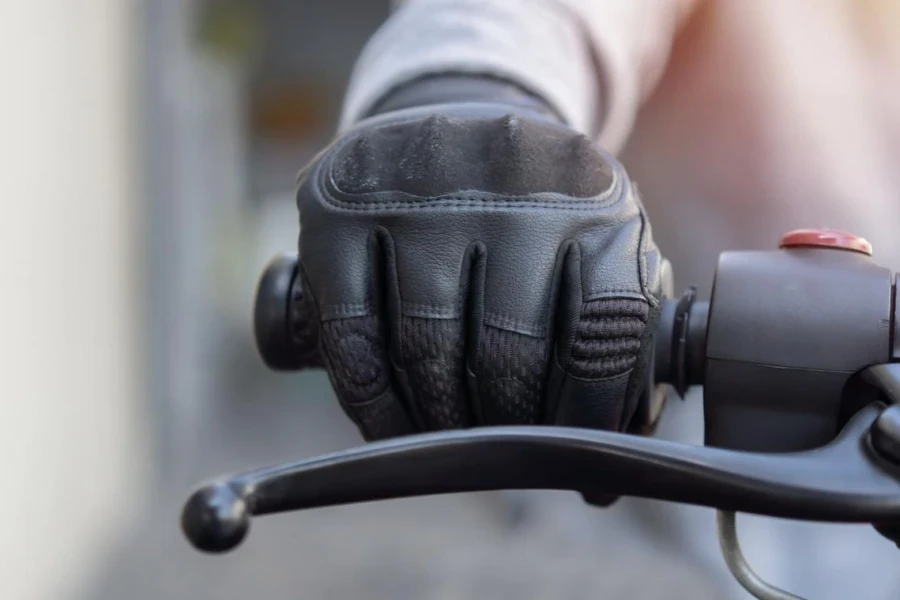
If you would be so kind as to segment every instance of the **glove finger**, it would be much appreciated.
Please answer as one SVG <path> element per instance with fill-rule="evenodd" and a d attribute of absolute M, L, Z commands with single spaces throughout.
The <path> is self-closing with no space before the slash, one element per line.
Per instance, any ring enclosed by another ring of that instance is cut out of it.
<path fill-rule="evenodd" d="M 403 395 L 418 428 L 425 430 L 438 430 L 467 427 L 472 423 L 466 389 L 465 354 L 465 340 L 458 302 L 456 310 L 452 312 L 430 305 L 402 301 L 397 262 L 397 250 L 390 234 L 385 228 L 375 227 L 372 243 L 377 263 L 376 288 L 379 301 L 378 313 L 385 316 L 388 327 L 388 347 L 394 382 Z M 446 272 L 439 269 L 428 270 L 432 278 L 446 276 Z M 424 284 L 431 288 L 443 281 Z"/>
<path fill-rule="evenodd" d="M 317 319 L 320 350 L 319 354 L 324 363 L 333 388 L 344 411 L 357 425 L 366 440 L 382 439 L 414 433 L 415 427 L 401 395 L 397 391 L 391 379 L 391 368 L 386 337 L 388 328 L 384 318 L 370 307 L 365 314 L 346 316 L 329 315 L 330 318 Z M 311 293 L 306 295 L 305 301 L 314 304 L 306 309 L 308 314 L 322 314 L 314 307 L 315 301 Z"/>
<path fill-rule="evenodd" d="M 486 324 L 482 327 L 475 373 L 482 422 L 486 425 L 535 424 L 541 421 L 543 414 L 542 398 L 544 394 L 546 366 L 548 362 L 550 346 L 547 339 Z"/>
<path fill-rule="evenodd" d="M 332 385 L 345 411 L 357 425 L 367 440 L 381 439 L 414 433 L 413 424 L 401 398 L 390 383 L 390 368 L 377 317 L 371 316 L 328 320 L 322 323 L 322 345 Z"/>
<path fill-rule="evenodd" d="M 395 367 L 402 372 L 412 394 L 416 412 L 425 430 L 439 430 L 468 427 L 472 422 L 466 393 L 465 348 L 461 319 L 440 319 L 411 316 L 402 316 L 400 325 L 401 343 L 399 362 Z"/>
<path fill-rule="evenodd" d="M 543 398 L 551 346 L 547 336 L 537 335 L 532 328 L 515 329 L 511 319 L 502 320 L 487 312 L 486 291 L 487 252 L 483 246 L 478 246 L 473 265 L 468 298 L 468 329 L 471 333 L 470 347 L 477 350 L 470 355 L 469 371 L 470 385 L 479 423 L 486 425 L 534 424 L 542 421 L 544 414 Z"/>
<path fill-rule="evenodd" d="M 612 430 L 620 430 L 629 417 L 625 400 L 629 397 L 633 373 L 641 357 L 650 316 L 649 305 L 643 299 L 628 297 L 606 297 L 584 300 L 582 291 L 581 254 L 578 246 L 572 246 L 566 256 L 560 293 L 556 354 L 551 369 L 551 382 L 547 392 L 554 402 L 549 420 L 562 425 Z"/>

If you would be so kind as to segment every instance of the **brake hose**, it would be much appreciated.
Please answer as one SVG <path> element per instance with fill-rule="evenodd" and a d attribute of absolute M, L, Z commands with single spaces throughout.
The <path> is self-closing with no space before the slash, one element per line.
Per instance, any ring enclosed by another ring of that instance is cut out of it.
<path fill-rule="evenodd" d="M 740 547 L 737 534 L 735 512 L 731 511 L 717 510 L 717 526 L 720 546 L 727 565 L 732 574 L 747 591 L 759 600 L 804 600 L 803 598 L 771 585 L 761 579 L 749 565 Z"/>

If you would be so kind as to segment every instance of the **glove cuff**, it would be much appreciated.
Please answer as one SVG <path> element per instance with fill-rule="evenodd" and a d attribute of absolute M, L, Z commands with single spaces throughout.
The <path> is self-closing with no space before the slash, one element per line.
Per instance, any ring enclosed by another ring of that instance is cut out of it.
<path fill-rule="evenodd" d="M 564 124 L 564 119 L 545 99 L 527 90 L 517 83 L 489 75 L 481 75 L 457 73 L 444 73 L 420 77 L 390 91 L 373 105 L 372 109 L 363 116 L 367 117 L 408 108 L 446 104 L 469 103 L 485 103 L 506 105 L 517 112 L 534 113 Z"/>

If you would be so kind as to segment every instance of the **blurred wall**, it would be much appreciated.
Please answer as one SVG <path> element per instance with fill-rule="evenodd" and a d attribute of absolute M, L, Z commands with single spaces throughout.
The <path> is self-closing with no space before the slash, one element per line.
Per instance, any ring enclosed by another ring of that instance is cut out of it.
<path fill-rule="evenodd" d="M 151 397 L 155 444 L 154 476 L 168 484 L 191 485 L 184 454 L 192 452 L 198 431 L 222 401 L 216 388 L 217 372 L 232 350 L 230 327 L 240 328 L 251 350 L 249 322 L 253 285 L 240 276 L 247 272 L 244 228 L 247 170 L 243 85 L 245 66 L 239 56 L 204 46 L 200 35 L 206 3 L 189 0 L 141 0 L 140 84 L 142 168 L 147 199 L 144 231 L 147 242 L 146 304 L 149 323 L 148 392 Z"/>
<path fill-rule="evenodd" d="M 3 177 L 0 225 L 0 321 L 0 456 L 3 479 L 0 509 L 4 519 L 0 558 L 0 598 L 23 600 L 66 597 L 89 577 L 114 536 L 144 499 L 147 438 L 142 431 L 140 294 L 139 290 L 141 237 L 139 185 L 135 178 L 133 55 L 136 21 L 132 2 L 124 0 L 0 2 L 0 71 L 3 75 L 0 105 L 0 155 Z"/>

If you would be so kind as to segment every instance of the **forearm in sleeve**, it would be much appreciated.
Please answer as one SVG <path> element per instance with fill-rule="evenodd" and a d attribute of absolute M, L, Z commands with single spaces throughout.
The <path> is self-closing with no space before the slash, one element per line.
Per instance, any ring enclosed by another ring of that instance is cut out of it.
<path fill-rule="evenodd" d="M 617 151 L 628 135 L 647 81 L 651 87 L 662 70 L 678 17 L 684 10 L 685 0 L 408 0 L 374 35 L 358 60 L 347 94 L 340 127 L 344 128 L 392 101 L 390 96 L 418 81 L 442 75 L 480 76 L 515 86 L 526 96 L 540 99 L 548 110 L 577 130 L 597 138 L 608 150 Z"/>

